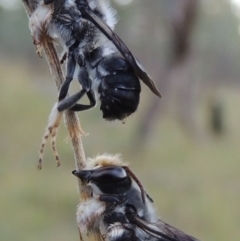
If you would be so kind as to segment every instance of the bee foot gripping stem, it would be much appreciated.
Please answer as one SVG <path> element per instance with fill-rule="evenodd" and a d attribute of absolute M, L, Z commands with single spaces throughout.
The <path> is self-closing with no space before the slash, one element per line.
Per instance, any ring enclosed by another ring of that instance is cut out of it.
<path fill-rule="evenodd" d="M 41 145 L 39 153 L 39 159 L 38 168 L 39 170 L 42 169 L 42 162 L 44 149 L 47 141 L 50 136 L 51 138 L 51 143 L 54 154 L 56 161 L 57 166 L 60 166 L 60 161 L 58 153 L 56 147 L 56 137 L 59 125 L 60 125 L 62 119 L 63 113 L 64 112 L 59 112 L 57 108 L 58 104 L 57 102 L 53 107 L 50 114 L 47 128 L 46 129 L 44 136 L 43 136 Z"/>

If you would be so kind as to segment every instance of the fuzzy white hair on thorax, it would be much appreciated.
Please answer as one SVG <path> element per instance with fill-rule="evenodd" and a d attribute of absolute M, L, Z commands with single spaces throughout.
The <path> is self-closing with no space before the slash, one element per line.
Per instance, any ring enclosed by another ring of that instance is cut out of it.
<path fill-rule="evenodd" d="M 98 9 L 104 16 L 103 17 L 104 21 L 108 24 L 111 29 L 113 30 L 118 20 L 117 18 L 117 14 L 116 10 L 112 8 L 109 1 L 107 0 L 88 0 L 89 7 L 94 10 L 94 9 Z"/>
<path fill-rule="evenodd" d="M 121 155 L 119 154 L 114 155 L 106 154 L 102 154 L 104 155 L 99 155 L 94 158 L 88 158 L 87 165 L 84 169 L 96 169 L 101 167 L 110 166 L 127 166 L 128 164 L 121 159 Z"/>
<path fill-rule="evenodd" d="M 99 11 L 102 15 L 102 19 L 113 31 L 118 19 L 116 18 L 117 13 L 116 10 L 112 8 L 108 0 L 88 0 L 88 4 L 90 8 L 94 11 L 95 10 Z M 116 48 L 107 38 L 103 33 L 99 30 L 97 34 L 98 36 L 97 38 L 98 40 L 95 47 L 103 47 L 109 51 L 106 51 L 110 53 L 112 52 L 116 52 Z"/>
<path fill-rule="evenodd" d="M 94 223 L 104 212 L 106 208 L 106 204 L 95 199 L 88 199 L 84 202 L 81 202 L 77 209 L 77 214 L 76 212 L 77 218 L 77 223 L 79 228 L 81 232 L 86 233 L 87 233 L 87 231 Z"/>

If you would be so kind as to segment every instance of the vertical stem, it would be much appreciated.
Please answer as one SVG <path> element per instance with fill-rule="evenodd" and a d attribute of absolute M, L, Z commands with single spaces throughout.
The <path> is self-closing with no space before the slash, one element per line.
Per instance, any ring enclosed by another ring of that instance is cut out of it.
<path fill-rule="evenodd" d="M 75 161 L 75 165 L 78 170 L 84 168 L 86 164 L 86 160 L 81 138 L 84 132 L 82 131 L 78 117 L 74 112 L 69 111 L 65 111 L 64 115 L 65 119 L 65 123 L 68 130 L 71 138 Z M 64 77 L 60 62 L 59 61 L 58 55 L 55 48 L 53 44 L 47 40 L 47 37 L 43 42 L 43 48 L 45 52 L 46 58 L 51 72 L 58 91 L 60 87 L 64 80 Z M 22 0 L 23 4 L 28 16 L 30 16 L 39 2 L 38 0 Z M 79 193 L 83 194 L 82 191 L 82 186 L 80 181 L 78 181 Z"/>
<path fill-rule="evenodd" d="M 86 166 L 86 162 L 85 155 L 82 143 L 81 136 L 85 134 L 81 127 L 80 122 L 77 115 L 73 112 L 69 111 L 65 111 L 64 115 L 66 127 L 67 127 L 69 134 L 71 138 L 75 161 L 75 165 L 77 170 L 81 170 Z M 64 80 L 64 76 L 63 73 L 56 50 L 53 44 L 47 40 L 47 36 L 43 41 L 43 48 L 45 52 L 46 58 L 51 72 L 58 91 L 60 87 Z M 30 16 L 36 7 L 40 0 L 22 0 L 24 6 L 28 16 Z M 86 200 L 88 197 L 88 193 L 84 191 L 85 185 L 84 183 L 81 183 L 80 179 L 76 179 L 78 180 L 78 187 L 80 196 L 82 201 Z M 89 233 L 88 239 L 92 241 L 102 241 L 101 234 L 93 232 L 95 233 Z M 79 233 L 80 240 L 82 240 L 81 233 Z"/>

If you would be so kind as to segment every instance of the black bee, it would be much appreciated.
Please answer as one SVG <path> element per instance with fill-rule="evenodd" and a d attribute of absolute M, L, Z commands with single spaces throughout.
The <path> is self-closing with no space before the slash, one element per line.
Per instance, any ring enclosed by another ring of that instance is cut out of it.
<path fill-rule="evenodd" d="M 196 241 L 198 240 L 190 236 L 162 221 L 158 218 L 152 206 L 152 199 L 148 196 L 140 182 L 127 165 L 117 156 L 103 155 L 89 160 L 85 169 L 80 171 L 73 171 L 73 174 L 79 178 L 86 186 L 84 191 L 88 198 L 84 199 L 79 205 L 77 211 L 77 221 L 79 229 L 83 234 L 87 234 L 90 239 L 112 241 L 128 241 L 132 240 L 139 241 L 147 240 L 152 241 Z M 100 238 L 96 238 L 97 234 Z"/>
<path fill-rule="evenodd" d="M 34 42 L 40 51 L 43 34 L 47 34 L 53 41 L 58 41 L 64 48 L 66 52 L 63 59 L 67 59 L 66 78 L 59 91 L 58 103 L 54 107 L 52 111 L 47 129 L 52 130 L 45 134 L 46 138 L 57 130 L 63 111 L 69 109 L 73 111 L 83 111 L 91 108 L 96 105 L 96 93 L 99 97 L 100 101 L 100 108 L 103 114 L 103 118 L 107 120 L 122 120 L 135 112 L 138 106 L 139 102 L 141 88 L 139 78 L 148 86 L 153 93 L 159 97 L 161 96 L 154 83 L 150 77 L 138 61 L 119 37 L 113 31 L 116 21 L 116 11 L 111 8 L 107 0 L 43 0 L 39 5 L 30 18 L 29 24 Z M 82 87 L 80 91 L 69 97 L 67 97 L 70 84 L 74 77 L 77 73 L 77 78 Z M 89 98 L 89 105 L 77 103 L 85 94 Z M 44 140 L 43 147 L 46 141 Z"/>

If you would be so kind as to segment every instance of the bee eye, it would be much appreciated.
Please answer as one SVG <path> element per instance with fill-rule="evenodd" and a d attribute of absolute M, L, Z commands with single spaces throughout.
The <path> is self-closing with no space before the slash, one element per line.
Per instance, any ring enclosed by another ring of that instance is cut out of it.
<path fill-rule="evenodd" d="M 121 167 L 111 166 L 107 166 L 109 167 L 103 167 L 95 170 L 91 177 L 91 181 L 96 182 L 103 182 L 101 183 L 108 182 L 106 183 L 112 182 L 116 182 L 114 183 L 120 182 L 126 179 L 127 178 L 127 174 L 123 168 Z"/>

